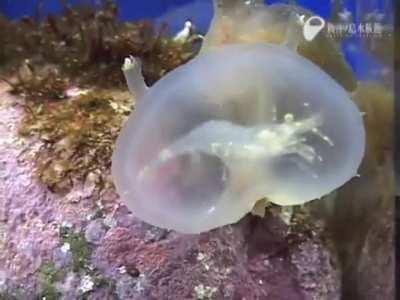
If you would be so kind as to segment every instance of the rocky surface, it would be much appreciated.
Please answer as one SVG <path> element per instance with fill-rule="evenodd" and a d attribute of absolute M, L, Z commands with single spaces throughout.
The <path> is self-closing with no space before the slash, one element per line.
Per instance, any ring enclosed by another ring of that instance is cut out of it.
<path fill-rule="evenodd" d="M 341 274 L 336 254 L 324 233 L 323 224 L 296 217 L 289 226 L 276 208 L 270 209 L 264 218 L 249 216 L 234 225 L 227 226 L 199 235 L 184 235 L 156 228 L 139 221 L 121 203 L 113 190 L 97 191 L 93 182 L 76 183 L 74 188 L 66 195 L 53 194 L 34 177 L 34 158 L 41 145 L 37 141 L 18 138 L 17 128 L 24 109 L 17 99 L 6 93 L 6 87 L 1 85 L 0 128 L 0 298 L 11 299 L 224 299 L 340 299 L 341 289 Z M 378 230 L 372 233 L 364 247 L 374 248 L 375 237 L 380 235 Z M 366 273 L 372 262 L 365 260 L 359 267 Z M 376 249 L 376 255 L 382 255 L 388 251 Z"/>
<path fill-rule="evenodd" d="M 386 211 L 386 215 L 378 214 L 377 224 L 369 231 L 366 237 L 366 241 L 361 250 L 361 254 L 358 266 L 358 282 L 365 283 L 359 287 L 359 298 L 372 300 L 387 299 L 394 299 L 395 291 L 395 272 L 394 241 L 393 206 L 390 212 Z"/>
<path fill-rule="evenodd" d="M 318 237 L 307 237 L 299 232 L 289 234 L 288 227 L 276 216 L 270 215 L 263 219 L 246 218 L 236 225 L 224 227 L 211 232 L 193 236 L 186 236 L 149 227 L 139 223 L 132 218 L 132 223 L 127 227 L 117 226 L 109 230 L 101 244 L 96 250 L 93 257 L 93 264 L 113 279 L 126 281 L 130 289 L 120 287 L 118 290 L 129 299 L 281 299 L 337 299 L 339 291 L 339 275 L 332 263 L 333 257 Z"/>

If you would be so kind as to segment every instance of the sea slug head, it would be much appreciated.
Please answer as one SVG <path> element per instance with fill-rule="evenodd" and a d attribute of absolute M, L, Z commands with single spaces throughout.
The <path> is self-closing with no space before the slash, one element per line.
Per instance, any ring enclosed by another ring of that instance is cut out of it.
<path fill-rule="evenodd" d="M 125 123 L 117 142 L 113 157 L 112 174 L 117 190 L 125 204 L 141 219 L 153 225 L 186 233 L 197 233 L 235 222 L 252 210 L 257 201 L 264 198 L 278 205 L 298 205 L 321 197 L 335 190 L 355 176 L 364 154 L 365 136 L 362 115 L 343 87 L 320 68 L 294 51 L 293 45 L 254 42 L 224 45 L 204 51 L 191 61 L 169 73 L 149 89 L 144 86 L 138 63 L 132 58 L 126 60 L 124 71 L 130 88 L 138 98 L 135 110 Z"/>

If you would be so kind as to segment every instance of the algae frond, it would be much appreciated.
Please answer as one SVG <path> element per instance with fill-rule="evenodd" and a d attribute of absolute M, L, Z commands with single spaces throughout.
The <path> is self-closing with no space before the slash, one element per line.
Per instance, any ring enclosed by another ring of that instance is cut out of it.
<path fill-rule="evenodd" d="M 58 102 L 35 102 L 27 103 L 29 110 L 22 122 L 19 132 L 24 136 L 36 136 L 44 143 L 36 156 L 37 175 L 49 188 L 55 191 L 68 191 L 76 180 L 83 181 L 87 179 L 95 180 L 99 184 L 103 183 L 106 179 L 111 162 L 111 156 L 114 142 L 125 115 L 131 111 L 131 102 L 127 93 L 123 92 L 107 92 L 99 90 L 93 90 L 77 97 Z"/>

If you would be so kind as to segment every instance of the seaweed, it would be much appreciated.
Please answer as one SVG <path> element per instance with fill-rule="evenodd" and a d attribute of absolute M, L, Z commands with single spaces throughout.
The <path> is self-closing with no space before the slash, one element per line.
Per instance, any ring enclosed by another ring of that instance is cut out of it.
<path fill-rule="evenodd" d="M 11 93 L 22 96 L 24 100 L 25 115 L 20 125 L 19 133 L 24 137 L 37 137 L 43 144 L 35 159 L 38 177 L 54 192 L 68 192 L 75 182 L 83 182 L 87 179 L 94 179 L 97 186 L 107 185 L 113 145 L 125 116 L 133 109 L 129 94 L 121 91 L 126 89 L 121 66 L 126 56 L 132 55 L 142 60 L 142 71 L 147 84 L 151 85 L 171 70 L 192 58 L 197 53 L 199 37 L 194 31 L 187 39 L 174 39 L 170 36 L 167 24 L 157 28 L 149 21 L 123 22 L 118 21 L 118 10 L 114 1 L 104 1 L 100 7 L 80 6 L 72 7 L 65 5 L 64 13 L 58 16 L 50 14 L 41 18 L 25 17 L 17 21 L 10 21 L 0 16 L 0 26 L 7 29 L 0 32 L 0 43 L 5 46 L 0 50 L 0 78 L 11 86 Z"/>
<path fill-rule="evenodd" d="M 72 232 L 68 232 L 62 236 L 64 242 L 69 244 L 71 249 L 73 263 L 72 270 L 77 273 L 79 273 L 87 269 L 92 249 L 91 251 L 88 243 L 85 238 L 84 234 Z"/>
<path fill-rule="evenodd" d="M 68 78 L 74 83 L 81 86 L 96 85 L 103 87 L 112 86 L 122 86 L 124 79 L 120 69 L 125 56 L 132 55 L 143 60 L 143 72 L 147 82 L 152 84 L 167 72 L 190 59 L 195 55 L 198 48 L 196 46 L 198 39 L 176 40 L 170 38 L 167 24 L 158 29 L 149 21 L 144 20 L 135 22 L 120 22 L 117 17 L 118 13 L 117 7 L 113 1 L 107 1 L 97 10 L 93 7 L 72 7 L 66 6 L 64 13 L 60 16 L 49 14 L 41 22 L 27 16 L 16 22 L 10 22 L 4 18 L 0 18 L 0 25 L 6 29 L 0 33 L 0 41 L 4 46 L 0 53 L 0 61 L 7 61 L 10 68 L 14 69 L 25 61 L 30 60 L 32 65 L 41 66 L 54 63 L 59 69 L 62 76 Z M 193 32 L 194 37 L 199 36 Z"/>
<path fill-rule="evenodd" d="M 55 300 L 60 298 L 61 294 L 57 290 L 55 283 L 61 280 L 64 276 L 61 271 L 56 269 L 54 263 L 50 262 L 46 262 L 41 265 L 38 271 L 39 273 L 39 277 L 41 289 L 40 295 L 37 299 L 44 299 Z"/>
<path fill-rule="evenodd" d="M 61 100 L 67 98 L 66 92 L 68 85 L 68 80 L 59 76 L 59 70 L 54 67 L 45 68 L 38 72 L 31 64 L 29 60 L 26 60 L 16 73 L 17 80 L 9 80 L 3 77 L 2 80 L 8 83 L 11 87 L 11 93 L 25 97 L 26 100 L 35 101 L 45 99 Z"/>
<path fill-rule="evenodd" d="M 30 113 L 26 113 L 19 130 L 21 136 L 37 136 L 43 144 L 36 157 L 37 175 L 51 190 L 59 193 L 68 191 L 76 181 L 94 180 L 98 186 L 102 186 L 111 184 L 107 179 L 111 163 L 111 157 L 114 143 L 124 118 L 132 110 L 132 104 L 127 92 L 96 90 L 83 92 L 79 96 L 54 103 L 49 101 L 38 104 L 37 102 L 28 105 Z"/>

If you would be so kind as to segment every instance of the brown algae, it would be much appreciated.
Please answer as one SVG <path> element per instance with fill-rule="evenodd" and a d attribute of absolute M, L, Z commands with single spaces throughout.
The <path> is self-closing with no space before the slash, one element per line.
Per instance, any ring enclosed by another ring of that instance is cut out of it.
<path fill-rule="evenodd" d="M 49 15 L 42 21 L 37 21 L 32 18 L 23 18 L 15 23 L 0 17 L 0 23 L 8 30 L 0 32 L 0 41 L 5 45 L 0 52 L 0 60 L 3 64 L 0 78 L 11 86 L 11 93 L 24 97 L 25 115 L 20 125 L 19 133 L 25 137 L 36 137 L 43 143 L 35 159 L 38 177 L 53 191 L 68 191 L 75 182 L 84 181 L 89 174 L 100 186 L 107 181 L 111 160 L 111 155 L 114 143 L 124 118 L 133 109 L 133 103 L 124 87 L 124 79 L 121 70 L 123 59 L 130 54 L 141 57 L 143 64 L 143 74 L 147 84 L 152 84 L 169 71 L 193 57 L 196 53 L 198 36 L 194 34 L 186 40 L 175 40 L 169 36 L 167 25 L 157 30 L 150 22 L 144 21 L 122 23 L 117 20 L 117 7 L 112 1 L 108 1 L 100 10 L 86 7 L 65 7 L 64 15 L 58 16 Z"/>

